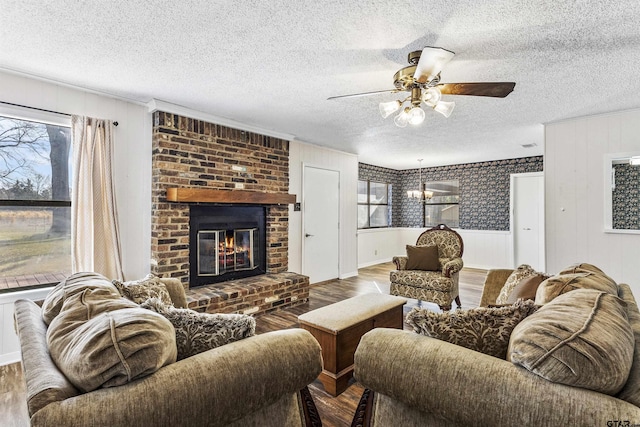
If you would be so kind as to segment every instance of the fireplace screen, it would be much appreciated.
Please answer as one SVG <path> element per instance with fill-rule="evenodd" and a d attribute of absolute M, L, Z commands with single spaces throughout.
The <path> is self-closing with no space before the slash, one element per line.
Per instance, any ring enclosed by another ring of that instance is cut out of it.
<path fill-rule="evenodd" d="M 198 275 L 203 276 L 218 276 L 232 271 L 251 270 L 257 267 L 254 257 L 258 250 L 257 244 L 259 240 L 257 234 L 259 229 L 255 228 L 249 228 L 245 229 L 223 230 L 198 230 Z"/>

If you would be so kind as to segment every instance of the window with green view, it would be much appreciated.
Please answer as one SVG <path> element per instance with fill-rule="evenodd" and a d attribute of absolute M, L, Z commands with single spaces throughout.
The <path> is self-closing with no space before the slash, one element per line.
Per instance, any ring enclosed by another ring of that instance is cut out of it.
<path fill-rule="evenodd" d="M 70 227 L 71 203 L 70 199 L 71 177 L 71 138 L 70 121 L 58 118 L 47 120 L 46 115 L 34 112 L 33 117 L 29 117 L 30 112 L 10 115 L 3 111 L 0 120 L 0 245 L 3 255 L 0 261 L 0 278 L 28 275 L 59 273 L 69 274 L 71 270 Z"/>

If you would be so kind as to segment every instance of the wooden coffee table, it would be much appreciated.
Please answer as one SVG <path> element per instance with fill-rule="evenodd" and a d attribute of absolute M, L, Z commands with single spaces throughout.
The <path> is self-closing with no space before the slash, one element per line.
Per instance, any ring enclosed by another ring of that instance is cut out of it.
<path fill-rule="evenodd" d="M 407 302 L 405 298 L 376 293 L 372 293 L 358 296 L 311 311 L 298 317 L 300 326 L 310 332 L 321 345 L 324 366 L 319 378 L 327 392 L 333 396 L 337 396 L 345 390 L 353 374 L 354 353 L 362 336 L 367 332 L 377 327 L 382 327 L 402 329 L 403 325 L 403 305 Z"/>

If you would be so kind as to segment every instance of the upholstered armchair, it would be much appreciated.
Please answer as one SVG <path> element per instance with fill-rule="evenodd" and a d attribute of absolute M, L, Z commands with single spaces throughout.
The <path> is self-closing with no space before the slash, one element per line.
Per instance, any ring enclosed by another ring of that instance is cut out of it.
<path fill-rule="evenodd" d="M 436 303 L 443 310 L 450 310 L 454 299 L 457 305 L 461 306 L 459 295 L 459 273 L 463 266 L 462 256 L 463 252 L 463 241 L 459 234 L 445 225 L 440 224 L 422 233 L 417 239 L 416 246 L 437 246 L 439 265 L 434 271 L 411 269 L 407 269 L 408 256 L 397 256 L 392 259 L 397 269 L 390 272 L 390 294 Z"/>

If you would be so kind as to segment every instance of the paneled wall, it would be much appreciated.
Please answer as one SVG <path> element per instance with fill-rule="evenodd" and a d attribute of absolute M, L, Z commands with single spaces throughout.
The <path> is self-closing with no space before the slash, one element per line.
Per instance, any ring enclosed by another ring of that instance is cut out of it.
<path fill-rule="evenodd" d="M 464 251 L 463 258 L 465 267 L 485 269 L 498 268 L 508 268 L 513 266 L 512 253 L 512 244 L 511 233 L 506 231 L 463 230 L 456 229 L 464 241 Z M 406 254 L 406 244 L 414 244 L 419 236 L 426 228 L 379 228 L 379 229 L 358 230 L 358 267 L 360 268 L 385 262 L 391 261 L 393 256 Z"/>
<path fill-rule="evenodd" d="M 578 262 L 588 262 L 596 265 L 617 281 L 630 284 L 636 295 L 640 295 L 640 270 L 637 265 L 640 251 L 640 234 L 604 233 L 604 195 L 605 153 L 640 152 L 640 110 L 628 110 L 602 115 L 582 117 L 545 125 L 546 258 L 547 271 L 556 272 L 569 265 Z"/>
<path fill-rule="evenodd" d="M 357 275 L 358 261 L 356 236 L 357 232 L 357 191 L 358 169 L 357 157 L 354 155 L 297 141 L 291 141 L 289 151 L 289 193 L 297 195 L 297 201 L 302 201 L 303 184 L 302 179 L 304 166 L 311 166 L 339 171 L 340 179 L 339 219 L 340 223 L 339 240 L 340 249 L 339 256 L 339 272 L 340 278 L 344 278 Z M 302 236 L 303 232 L 302 211 L 295 211 L 291 205 L 289 211 L 289 271 L 305 274 L 302 270 Z"/>
<path fill-rule="evenodd" d="M 151 211 L 151 118 L 145 106 L 115 98 L 46 81 L 6 72 L 0 71 L 0 101 L 8 102 L 70 114 L 86 115 L 94 117 L 116 120 L 120 123 L 115 131 L 114 172 L 119 225 L 122 247 L 124 275 L 126 279 L 134 279 L 142 277 L 150 271 L 150 215 L 146 214 Z M 42 299 L 48 293 L 48 289 L 33 291 L 22 291 L 0 295 L 0 364 L 8 363 L 19 359 L 19 346 L 13 327 L 13 301 L 21 298 Z"/>
<path fill-rule="evenodd" d="M 0 72 L 0 101 L 8 102 L 70 114 L 85 115 L 100 118 L 115 120 L 120 123 L 115 130 L 114 175 L 124 272 L 126 279 L 134 279 L 142 277 L 149 272 L 150 256 L 150 215 L 145 214 L 151 210 L 151 119 L 146 107 L 118 99 L 49 82 L 8 73 Z"/>

